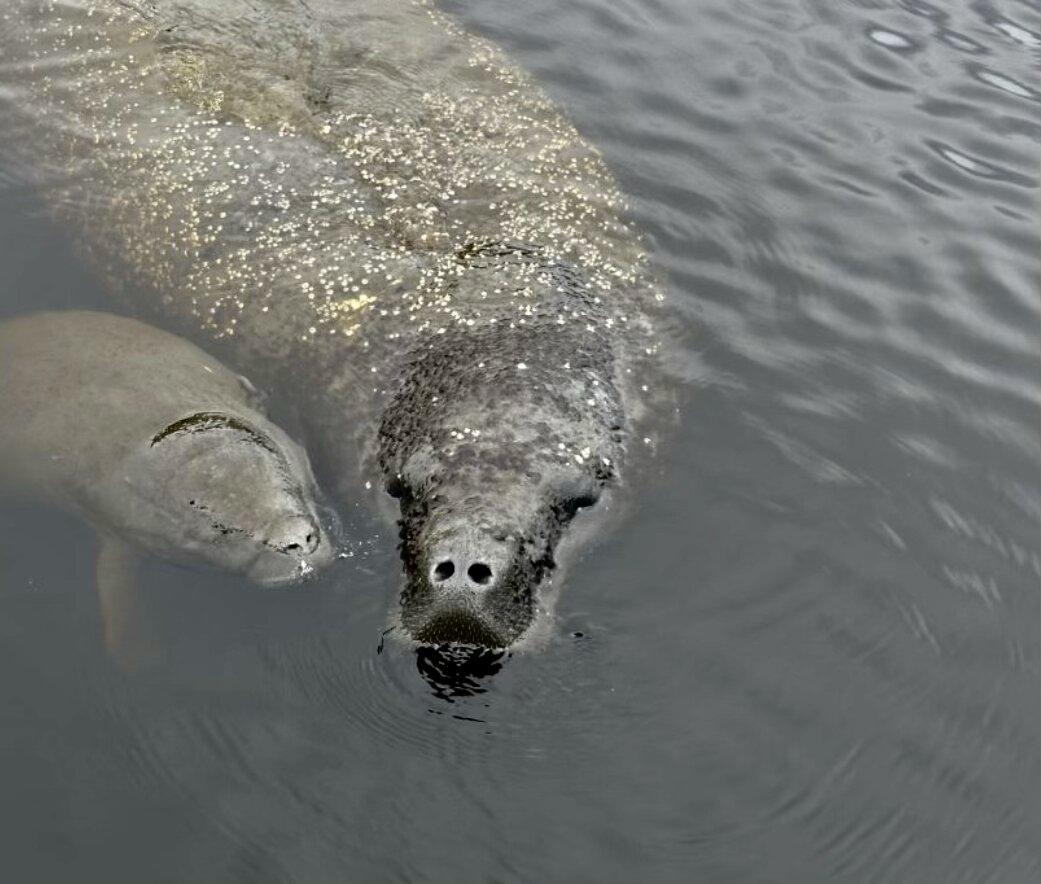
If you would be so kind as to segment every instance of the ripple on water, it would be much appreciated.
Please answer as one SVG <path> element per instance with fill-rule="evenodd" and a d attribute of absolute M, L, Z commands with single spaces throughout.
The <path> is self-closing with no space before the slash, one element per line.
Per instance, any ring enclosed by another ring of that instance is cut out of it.
<path fill-rule="evenodd" d="M 1013 96 L 1037 102 L 1041 101 L 1041 94 L 1035 89 L 1010 77 L 982 65 L 969 65 L 967 69 L 971 75 L 984 84 L 991 86 Z"/>
<path fill-rule="evenodd" d="M 990 20 L 991 26 L 1018 44 L 1031 48 L 1041 48 L 1041 35 L 1034 32 L 1011 20 L 996 18 Z"/>
<path fill-rule="evenodd" d="M 892 49 L 902 51 L 910 51 L 918 48 L 915 42 L 909 37 L 903 34 L 876 27 L 872 27 L 867 33 L 868 38 L 879 45 Z"/>

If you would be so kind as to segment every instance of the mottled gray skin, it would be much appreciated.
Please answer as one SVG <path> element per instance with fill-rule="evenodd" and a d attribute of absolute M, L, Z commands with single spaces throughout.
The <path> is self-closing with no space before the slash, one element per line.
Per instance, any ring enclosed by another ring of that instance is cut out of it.
<path fill-rule="evenodd" d="M 0 325 L 0 488 L 40 498 L 79 514 L 105 535 L 172 561 L 207 565 L 242 573 L 265 585 L 289 583 L 331 561 L 333 550 L 315 511 L 313 478 L 304 452 L 252 404 L 249 384 L 189 342 L 131 319 L 91 312 L 35 313 Z"/>
<path fill-rule="evenodd" d="M 536 600 L 533 590 L 554 566 L 554 546 L 577 509 L 595 503 L 621 455 L 623 411 L 613 379 L 614 363 L 610 337 L 602 332 L 575 336 L 572 326 L 558 324 L 552 302 L 505 336 L 494 326 L 477 331 L 450 330 L 413 356 L 404 373 L 405 380 L 382 416 L 379 438 L 380 463 L 392 493 L 401 498 L 401 538 L 407 576 L 402 622 L 417 638 L 436 642 L 445 636 L 487 646 L 502 646 L 522 634 L 533 617 Z M 559 268 L 551 268 L 567 300 L 581 303 L 587 300 L 579 281 Z M 598 382 L 592 409 L 584 385 L 573 384 L 560 370 L 565 364 Z M 569 457 L 554 457 L 546 446 L 566 445 Z M 571 455 L 576 439 L 591 456 Z M 513 260 L 534 260 L 517 253 Z M 597 312 L 591 298 L 585 308 Z"/>
<path fill-rule="evenodd" d="M 15 9 L 0 18 L 11 78 L 0 91 L 0 148 L 37 169 L 54 212 L 69 226 L 98 271 L 136 309 L 198 339 L 218 342 L 223 357 L 296 406 L 323 482 L 341 498 L 357 494 L 367 479 L 399 497 L 406 580 L 401 618 L 419 640 L 507 645 L 523 634 L 537 607 L 537 590 L 552 568 L 555 545 L 576 507 L 591 504 L 616 473 L 637 412 L 640 362 L 655 347 L 645 313 L 656 296 L 638 239 L 621 218 L 621 198 L 600 158 L 529 79 L 486 42 L 467 34 L 430 4 L 409 0 L 12 0 Z"/>

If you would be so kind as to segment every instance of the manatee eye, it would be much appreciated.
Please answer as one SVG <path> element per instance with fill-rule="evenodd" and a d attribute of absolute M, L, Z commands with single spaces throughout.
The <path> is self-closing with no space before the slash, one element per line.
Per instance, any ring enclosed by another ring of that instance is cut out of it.
<path fill-rule="evenodd" d="M 599 499 L 599 493 L 590 492 L 586 492 L 570 499 L 569 506 L 575 509 L 587 508 L 596 504 Z"/>
<path fill-rule="evenodd" d="M 561 509 L 570 516 L 575 514 L 578 510 L 594 506 L 599 500 L 601 493 L 601 487 L 590 480 L 569 485 L 562 490 L 559 498 Z"/>

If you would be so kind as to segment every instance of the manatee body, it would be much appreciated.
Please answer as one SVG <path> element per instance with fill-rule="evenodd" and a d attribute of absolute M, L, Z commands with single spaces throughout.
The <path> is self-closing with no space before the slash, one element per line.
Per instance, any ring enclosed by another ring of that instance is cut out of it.
<path fill-rule="evenodd" d="M 263 584 L 289 583 L 332 559 L 332 546 L 321 529 L 314 502 L 314 484 L 305 452 L 251 404 L 248 384 L 193 344 L 134 320 L 101 313 L 72 311 L 34 314 L 0 324 L 0 484 L 6 491 L 36 496 L 84 516 L 104 537 L 178 562 L 201 563 L 240 572 Z"/>
<path fill-rule="evenodd" d="M 505 646 L 523 634 L 538 609 L 538 589 L 552 572 L 556 543 L 577 508 L 590 505 L 616 476 L 639 403 L 637 377 L 655 346 L 647 309 L 658 299 L 638 238 L 621 217 L 622 200 L 600 158 L 533 83 L 488 42 L 474 37 L 426 2 L 395 0 L 11 0 L 0 28 L 5 56 L 0 147 L 11 163 L 35 168 L 44 195 L 114 291 L 134 292 L 133 308 L 219 348 L 228 361 L 295 403 L 324 484 L 342 496 L 373 478 L 398 499 L 406 579 L 401 618 L 417 639 Z"/>

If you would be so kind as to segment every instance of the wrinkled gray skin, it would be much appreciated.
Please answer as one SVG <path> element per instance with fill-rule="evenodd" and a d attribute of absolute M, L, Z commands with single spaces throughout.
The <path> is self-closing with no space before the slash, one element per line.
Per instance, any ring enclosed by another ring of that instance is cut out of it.
<path fill-rule="evenodd" d="M 486 646 L 499 646 L 520 635 L 531 621 L 536 600 L 532 591 L 554 566 L 554 546 L 577 509 L 595 504 L 620 455 L 622 408 L 612 381 L 612 352 L 607 334 L 587 333 L 577 340 L 570 326 L 557 324 L 555 309 L 538 310 L 525 325 L 504 337 L 495 326 L 479 332 L 454 330 L 440 336 L 405 368 L 405 382 L 383 415 L 379 437 L 381 466 L 391 480 L 387 488 L 402 500 L 401 538 L 407 576 L 403 623 L 417 639 L 438 642 L 443 636 Z M 586 385 L 562 381 L 559 367 L 565 364 L 597 382 L 594 416 L 586 402 Z M 582 290 L 568 274 L 554 271 L 567 297 L 582 300 Z M 576 440 L 598 454 L 580 464 L 571 456 Z M 551 447 L 568 442 L 569 458 L 555 458 Z M 451 437 L 455 427 L 470 428 L 461 439 Z"/>
<path fill-rule="evenodd" d="M 46 198 L 97 269 L 130 307 L 202 341 L 213 341 L 226 359 L 296 406 L 324 485 L 344 500 L 369 480 L 400 498 L 402 549 L 406 573 L 401 619 L 415 639 L 503 646 L 518 640 L 531 622 L 560 537 L 576 508 L 592 504 L 617 471 L 637 405 L 633 392 L 641 358 L 654 347 L 645 309 L 656 297 L 637 238 L 622 220 L 620 195 L 598 156 L 529 79 L 488 43 L 466 33 L 432 5 L 406 0 L 12 0 L 13 10 L 0 14 L 6 81 L 0 91 L 0 151 L 38 175 Z"/>
<path fill-rule="evenodd" d="M 136 321 L 107 314 L 71 311 L 33 314 L 0 325 L 0 488 L 46 499 L 81 515 L 102 533 L 172 561 L 204 564 L 245 574 L 262 585 L 289 583 L 331 561 L 333 549 L 316 516 L 311 472 L 304 452 L 252 405 L 249 385 L 194 345 Z"/>

